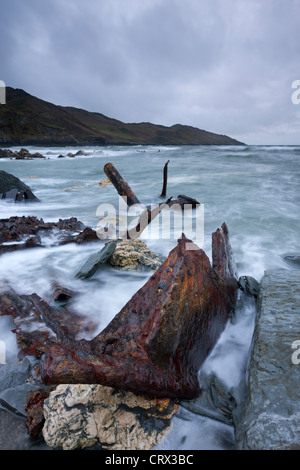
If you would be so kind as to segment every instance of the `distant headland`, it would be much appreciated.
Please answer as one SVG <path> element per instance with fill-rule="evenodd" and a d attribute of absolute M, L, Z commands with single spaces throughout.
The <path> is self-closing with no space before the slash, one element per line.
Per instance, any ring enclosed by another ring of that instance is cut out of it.
<path fill-rule="evenodd" d="M 147 122 L 137 123 L 124 123 L 118 120 L 107 117 L 100 113 L 86 111 L 78 108 L 55 105 L 35 97 L 20 89 L 6 87 L 6 105 L 0 105 L 0 146 L 26 145 L 51 146 L 126 145 L 246 145 L 241 142 L 227 136 L 213 133 L 190 126 L 178 124 L 168 127 Z"/>

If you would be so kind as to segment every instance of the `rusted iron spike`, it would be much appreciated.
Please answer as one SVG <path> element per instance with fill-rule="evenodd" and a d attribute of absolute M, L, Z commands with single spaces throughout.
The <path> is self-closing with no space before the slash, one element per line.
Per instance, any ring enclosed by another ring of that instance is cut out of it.
<path fill-rule="evenodd" d="M 104 167 L 104 171 L 107 176 L 116 189 L 119 195 L 124 198 L 126 197 L 126 202 L 129 207 L 135 204 L 140 204 L 140 202 L 128 184 L 123 178 L 115 167 L 112 163 L 107 163 Z"/>
<path fill-rule="evenodd" d="M 166 197 L 167 185 L 168 166 L 168 165 L 170 161 L 169 159 L 164 166 L 163 177 L 163 185 L 162 192 L 160 196 L 161 197 Z"/>

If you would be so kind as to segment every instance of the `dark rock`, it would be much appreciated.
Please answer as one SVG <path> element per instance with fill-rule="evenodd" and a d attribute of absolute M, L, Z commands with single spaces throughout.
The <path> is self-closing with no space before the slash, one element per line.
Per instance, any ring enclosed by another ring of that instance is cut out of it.
<path fill-rule="evenodd" d="M 243 276 L 239 278 L 239 285 L 241 289 L 246 295 L 253 296 L 257 298 L 259 291 L 259 282 L 254 278 L 250 276 Z"/>
<path fill-rule="evenodd" d="M 43 158 L 41 159 L 45 158 L 43 155 L 38 152 L 36 152 L 30 156 L 34 157 L 32 158 Z"/>
<path fill-rule="evenodd" d="M 25 184 L 18 178 L 0 169 L 0 199 L 12 199 L 16 202 L 39 201 L 39 200 L 32 192 L 29 186 Z"/>
<path fill-rule="evenodd" d="M 215 344 L 226 324 L 231 312 L 235 307 L 237 294 L 237 280 L 232 276 L 233 270 L 227 227 L 223 224 L 212 237 L 214 270 L 205 252 L 184 237 L 178 241 L 177 247 L 172 250 L 165 262 L 123 308 L 103 331 L 91 341 L 58 346 L 51 346 L 42 359 L 42 379 L 45 384 L 72 383 L 98 383 L 116 388 L 163 397 L 193 398 L 199 395 L 198 370 Z M 158 288 L 164 283 L 164 289 Z"/>
<path fill-rule="evenodd" d="M 2 364 L 0 366 L 0 392 L 5 390 L 11 388 L 24 384 L 30 376 L 31 368 L 32 368 L 31 363 L 28 358 L 24 358 L 22 361 L 14 363 Z"/>
<path fill-rule="evenodd" d="M 182 210 L 189 208 L 196 209 L 200 206 L 200 203 L 195 199 L 188 196 L 182 195 L 178 195 L 177 199 L 170 202 L 168 205 L 171 207 L 175 205 L 179 205 L 180 206 Z"/>
<path fill-rule="evenodd" d="M 47 391 L 47 389 L 51 390 L 51 387 L 46 387 L 40 384 L 28 383 L 23 384 L 13 388 L 4 390 L 0 394 L 0 404 L 17 415 L 25 417 L 27 416 L 25 406 L 27 402 L 27 397 L 28 393 L 33 391 L 40 390 L 43 386 Z"/>
<path fill-rule="evenodd" d="M 258 316 L 255 328 L 251 356 L 248 373 L 247 392 L 248 398 L 242 416 L 236 424 L 236 448 L 247 450 L 274 450 L 300 448 L 300 430 L 299 426 L 300 406 L 300 365 L 293 362 L 293 341 L 299 340 L 300 324 L 300 300 L 299 270 L 277 269 L 266 272 L 261 282 L 258 300 Z"/>
<path fill-rule="evenodd" d="M 11 251 L 42 246 L 41 235 L 52 235 L 55 231 L 55 237 L 52 241 L 52 246 L 62 245 L 68 243 L 74 243 L 87 242 L 93 239 L 90 232 L 80 233 L 85 230 L 84 224 L 75 218 L 65 219 L 61 219 L 57 222 L 49 222 L 45 223 L 42 218 L 41 220 L 31 216 L 27 217 L 20 217 L 16 216 L 8 219 L 0 219 L 0 254 Z M 11 244 L 11 242 L 16 242 L 16 244 Z M 6 245 L 7 241 L 10 245 Z"/>
<path fill-rule="evenodd" d="M 16 151 L 12 152 L 11 150 L 7 149 L 0 149 L 0 158 L 7 158 L 19 160 L 31 160 L 37 158 L 39 158 L 44 159 L 45 157 L 41 154 L 38 152 L 34 152 L 36 153 L 32 154 L 26 149 L 22 148 L 20 151 Z"/>
<path fill-rule="evenodd" d="M 76 237 L 75 242 L 78 244 L 80 244 L 92 241 L 99 241 L 99 239 L 96 231 L 88 227 L 87 227 Z"/>
<path fill-rule="evenodd" d="M 181 401 L 180 404 L 185 408 L 194 413 L 211 418 L 229 425 L 233 425 L 233 412 L 237 407 L 237 403 L 233 395 L 231 390 L 227 390 L 223 383 L 214 375 L 206 378 L 205 383 L 201 380 L 201 395 L 197 399 L 186 401 Z"/>
<path fill-rule="evenodd" d="M 0 149 L 0 158 L 12 158 L 14 157 L 14 153 L 10 150 L 6 149 Z"/>
<path fill-rule="evenodd" d="M 100 251 L 90 256 L 84 264 L 76 274 L 76 278 L 85 279 L 92 277 L 95 272 L 99 269 L 101 265 L 105 264 L 113 254 L 117 245 L 117 241 L 111 241 L 104 246 Z"/>

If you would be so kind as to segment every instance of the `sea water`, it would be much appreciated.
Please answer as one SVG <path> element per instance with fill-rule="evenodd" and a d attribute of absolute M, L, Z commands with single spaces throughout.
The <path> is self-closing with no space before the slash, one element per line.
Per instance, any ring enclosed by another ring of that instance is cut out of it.
<path fill-rule="evenodd" d="M 260 281 L 266 269 L 290 267 L 284 260 L 285 255 L 299 252 L 299 208 L 300 146 L 142 146 L 124 147 L 82 147 L 85 154 L 70 158 L 66 154 L 78 152 L 78 148 L 54 148 L 28 147 L 29 152 L 41 152 L 47 158 L 30 160 L 0 160 L 0 168 L 18 177 L 29 186 L 41 202 L 22 204 L 0 201 L 0 218 L 27 215 L 43 218 L 45 222 L 74 217 L 93 229 L 97 228 L 99 209 L 104 203 L 119 208 L 120 202 L 116 189 L 112 185 L 100 186 L 99 182 L 106 178 L 103 168 L 107 162 L 113 163 L 143 204 L 153 206 L 164 201 L 159 197 L 162 189 L 164 165 L 169 159 L 167 197 L 185 195 L 197 199 L 201 204 L 201 245 L 211 260 L 211 234 L 226 221 L 233 253 L 239 276 L 248 275 Z M 3 254 L 0 258 L 0 282 L 5 280 L 21 295 L 35 292 L 48 301 L 53 280 L 79 292 L 72 307 L 90 316 L 97 325 L 96 334 L 102 330 L 149 277 L 152 273 L 126 272 L 109 269 L 100 270 L 88 281 L 76 279 L 74 275 L 96 248 L 93 244 L 79 245 L 72 244 L 54 247 L 52 238 L 43 238 L 45 247 Z M 237 386 L 243 375 L 247 364 L 255 320 L 255 304 L 249 300 L 238 310 L 234 322 L 229 322 L 218 343 L 201 369 L 201 374 L 215 373 L 228 388 Z M 158 449 L 231 449 L 234 444 L 234 432 L 232 427 L 183 409 L 173 419 L 173 426 Z M 165 257 L 177 242 L 174 236 L 164 237 L 155 229 L 140 235 L 150 248 Z M 0 318 L 0 339 L 6 346 L 7 359 L 16 356 L 17 350 L 14 336 L 10 331 L 12 324 L 8 318 Z"/>

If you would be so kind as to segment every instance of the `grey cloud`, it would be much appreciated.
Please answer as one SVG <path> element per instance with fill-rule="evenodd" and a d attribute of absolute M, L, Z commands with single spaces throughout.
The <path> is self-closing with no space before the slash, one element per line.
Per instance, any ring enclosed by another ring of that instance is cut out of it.
<path fill-rule="evenodd" d="M 150 121 L 167 125 L 182 123 L 229 135 L 250 143 L 300 143 L 297 114 L 299 109 L 291 103 L 291 82 L 300 78 L 299 18 L 300 0 L 184 0 L 90 0 L 84 3 L 78 0 L 50 0 L 46 2 L 38 0 L 2 0 L 3 25 L 0 29 L 0 59 L 1 67 L 0 78 L 12 86 L 22 88 L 30 93 L 57 104 L 76 106 L 108 115 L 127 122 Z"/>

